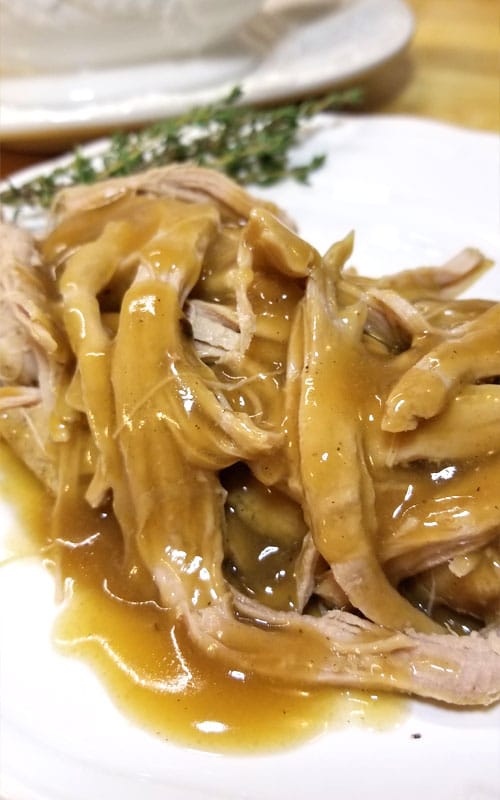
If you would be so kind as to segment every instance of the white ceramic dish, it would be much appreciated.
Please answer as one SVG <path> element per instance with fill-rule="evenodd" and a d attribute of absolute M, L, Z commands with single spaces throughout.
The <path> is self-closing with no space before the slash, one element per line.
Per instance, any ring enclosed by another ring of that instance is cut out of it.
<path fill-rule="evenodd" d="M 93 674 L 79 662 L 59 657 L 50 646 L 50 627 L 54 614 L 52 581 L 38 564 L 28 559 L 3 568 L 0 589 L 1 619 L 1 790 L 4 800 L 166 800 L 326 800 L 332 797 L 355 800 L 496 800 L 500 795 L 500 706 L 478 711 L 455 710 L 421 702 L 412 702 L 409 715 L 385 733 L 354 727 L 327 732 L 295 750 L 262 756 L 223 756 L 173 746 L 133 726 L 119 714 Z M 265 192 L 298 219 L 301 233 L 322 249 L 354 227 L 358 233 L 354 261 L 364 272 L 375 274 L 419 264 L 440 262 L 467 244 L 477 245 L 498 262 L 499 266 L 481 279 L 472 292 L 500 299 L 499 169 L 500 152 L 498 137 L 407 118 L 336 117 L 318 122 L 317 130 L 300 149 L 301 158 L 318 152 L 328 152 L 327 165 L 313 176 L 309 188 L 288 182 Z M 9 525 L 9 509 L 5 505 L 1 518 L 4 531 Z"/>
<path fill-rule="evenodd" d="M 218 42 L 253 16 L 262 4 L 263 0 L 188 0 L 80 0 L 76 3 L 72 0 L 16 0 L 15 4 L 8 0 L 0 0 L 0 69 L 11 72 L 76 70 L 89 65 L 103 67 L 115 64 L 139 62 L 156 58 L 170 58 L 198 51 Z"/>
<path fill-rule="evenodd" d="M 180 113 L 197 104 L 203 104 L 225 96 L 236 83 L 240 85 L 248 102 L 266 101 L 323 89 L 353 79 L 394 55 L 407 44 L 413 31 L 413 17 L 404 0 L 271 0 L 265 10 L 229 39 L 200 55 L 110 68 L 100 68 L 16 77 L 6 74 L 0 77 L 0 139 L 12 141 L 73 134 L 80 135 L 92 130 L 136 124 L 164 116 Z"/>

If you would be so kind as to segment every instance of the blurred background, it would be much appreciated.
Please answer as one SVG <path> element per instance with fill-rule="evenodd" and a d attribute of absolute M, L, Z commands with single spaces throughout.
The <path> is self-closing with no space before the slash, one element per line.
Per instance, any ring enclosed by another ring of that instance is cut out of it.
<path fill-rule="evenodd" d="M 59 2 L 48 0 L 0 0 L 0 173 L 3 177 L 78 143 L 114 130 L 134 128 L 220 96 L 232 85 L 242 84 L 245 101 L 271 104 L 321 94 L 333 88 L 362 87 L 365 98 L 355 113 L 419 115 L 480 130 L 498 131 L 500 124 L 500 94 L 498 56 L 500 42 L 498 4 L 493 0 L 299 0 L 211 0 L 209 15 L 203 0 L 135 0 Z"/>

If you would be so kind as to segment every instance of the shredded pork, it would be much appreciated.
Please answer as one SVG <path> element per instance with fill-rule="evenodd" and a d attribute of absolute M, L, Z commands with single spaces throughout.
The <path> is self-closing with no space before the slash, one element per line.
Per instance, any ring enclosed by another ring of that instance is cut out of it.
<path fill-rule="evenodd" d="M 38 241 L 11 225 L 0 228 L 0 432 L 55 496 L 55 518 L 69 493 L 98 508 L 111 496 L 131 569 L 138 563 L 153 576 L 163 605 L 175 609 L 196 645 L 239 668 L 288 683 L 341 685 L 400 691 L 455 704 L 485 705 L 500 697 L 498 447 L 500 427 L 500 305 L 451 299 L 490 263 L 470 248 L 441 267 L 416 269 L 373 282 L 348 269 L 354 237 L 335 244 L 324 257 L 294 232 L 285 215 L 216 173 L 190 166 L 176 166 L 63 192 L 55 203 L 50 230 Z M 469 615 L 478 631 L 458 637 L 436 611 Z"/>

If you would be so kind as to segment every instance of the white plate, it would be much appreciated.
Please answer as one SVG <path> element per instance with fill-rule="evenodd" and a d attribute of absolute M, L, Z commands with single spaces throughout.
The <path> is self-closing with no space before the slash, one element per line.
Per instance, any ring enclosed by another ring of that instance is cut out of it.
<path fill-rule="evenodd" d="M 93 674 L 81 663 L 58 656 L 50 646 L 50 628 L 54 613 L 51 578 L 35 563 L 28 560 L 2 568 L 0 606 L 11 611 L 1 615 L 1 746 L 2 788 L 4 800 L 166 800 L 327 800 L 330 796 L 348 800 L 494 800 L 500 796 L 500 706 L 480 711 L 460 711 L 422 702 L 412 702 L 409 716 L 385 733 L 359 728 L 331 731 L 293 750 L 259 757 L 221 756 L 167 744 L 129 723 L 117 711 Z M 322 249 L 353 227 L 358 231 L 354 262 L 366 272 L 374 274 L 414 265 L 439 262 L 467 244 L 477 245 L 500 263 L 498 174 L 500 153 L 497 137 L 406 118 L 334 117 L 330 122 L 320 121 L 319 129 L 302 147 L 300 156 L 328 152 L 327 166 L 315 174 L 308 188 L 289 182 L 265 192 L 288 209 L 300 223 L 301 232 Z M 499 269 L 483 277 L 475 292 L 500 299 Z M 9 511 L 5 508 L 1 526 L 8 527 Z"/>
<path fill-rule="evenodd" d="M 406 45 L 413 31 L 413 15 L 402 0 L 272 0 L 267 11 L 259 15 L 238 34 L 215 49 L 195 57 L 105 69 L 87 69 L 77 72 L 30 75 L 23 77 L 1 76 L 0 109 L 0 138 L 4 140 L 39 138 L 135 124 L 160 117 L 180 113 L 197 104 L 202 104 L 224 97 L 237 82 L 242 87 L 246 101 L 257 102 L 300 95 L 351 80 L 394 55 Z"/>

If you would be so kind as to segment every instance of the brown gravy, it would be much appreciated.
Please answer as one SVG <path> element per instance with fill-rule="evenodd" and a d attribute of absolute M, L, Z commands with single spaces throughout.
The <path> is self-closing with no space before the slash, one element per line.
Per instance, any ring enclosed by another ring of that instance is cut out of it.
<path fill-rule="evenodd" d="M 406 702 L 403 698 L 330 688 L 310 689 L 284 687 L 235 671 L 230 675 L 224 666 L 193 647 L 180 624 L 155 602 L 153 589 L 145 579 L 133 580 L 123 567 L 121 536 L 112 515 L 79 508 L 66 521 L 65 544 L 51 542 L 48 536 L 51 500 L 41 486 L 4 445 L 0 446 L 0 491 L 14 506 L 20 524 L 8 535 L 7 549 L 12 557 L 23 557 L 36 551 L 52 570 L 65 595 L 54 630 L 54 643 L 59 650 L 88 662 L 99 676 L 117 707 L 134 723 L 167 740 L 194 747 L 223 752 L 260 752 L 290 747 L 332 728 L 361 724 L 377 729 L 385 729 L 398 723 L 405 714 Z"/>

